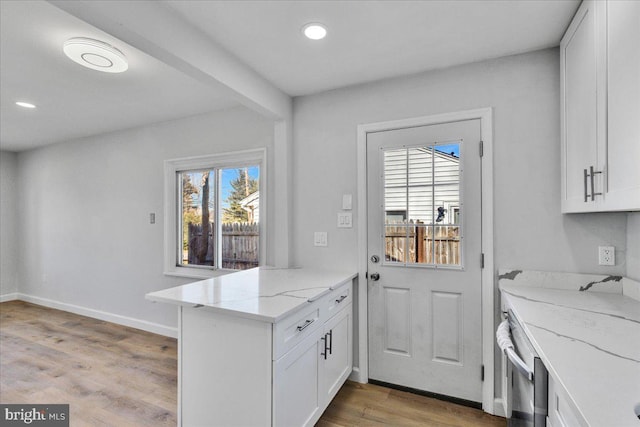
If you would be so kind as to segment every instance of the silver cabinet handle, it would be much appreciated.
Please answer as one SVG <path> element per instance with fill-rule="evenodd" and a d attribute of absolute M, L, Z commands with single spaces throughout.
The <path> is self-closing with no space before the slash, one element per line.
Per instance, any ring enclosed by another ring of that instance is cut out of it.
<path fill-rule="evenodd" d="M 601 171 L 594 171 L 594 167 L 590 165 L 590 176 L 591 196 L 591 200 L 594 201 L 596 195 L 601 195 L 604 193 L 595 193 L 594 184 L 594 175 L 596 174 L 600 174 L 603 172 Z"/>
<path fill-rule="evenodd" d="M 328 334 L 329 336 L 329 354 L 332 354 L 332 330 L 330 330 Z"/>
<path fill-rule="evenodd" d="M 315 321 L 315 319 L 310 319 L 312 320 L 306 320 L 304 324 L 303 325 L 297 326 L 297 331 L 302 331 L 305 329 Z"/>
<path fill-rule="evenodd" d="M 340 303 L 347 298 L 347 295 L 345 295 L 341 296 L 338 300 L 337 298 L 335 301 L 338 305 Z"/>
<path fill-rule="evenodd" d="M 530 370 L 526 364 L 517 354 L 511 347 L 505 349 L 506 355 L 516 368 L 518 372 L 519 372 L 524 376 L 530 381 L 534 380 L 533 379 L 533 371 Z"/>
<path fill-rule="evenodd" d="M 589 175 L 588 174 L 587 169 L 584 169 L 584 202 L 586 202 L 588 201 L 587 184 L 587 179 Z"/>
<path fill-rule="evenodd" d="M 324 348 L 322 353 L 321 354 L 324 358 L 326 361 L 327 357 L 328 350 L 327 343 L 327 337 L 329 334 L 327 333 L 320 339 L 324 341 Z"/>

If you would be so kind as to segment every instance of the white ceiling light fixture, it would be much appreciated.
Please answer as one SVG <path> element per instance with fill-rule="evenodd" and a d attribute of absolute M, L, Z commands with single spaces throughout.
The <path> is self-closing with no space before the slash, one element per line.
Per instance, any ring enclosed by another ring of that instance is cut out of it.
<path fill-rule="evenodd" d="M 303 34 L 308 38 L 312 40 L 320 40 L 326 37 L 327 33 L 327 29 L 323 24 L 317 23 L 310 23 L 305 25 L 302 29 Z"/>
<path fill-rule="evenodd" d="M 122 52 L 116 48 L 104 42 L 95 39 L 76 37 L 78 38 L 72 38 L 66 41 L 63 46 L 64 53 L 72 60 L 81 65 L 94 70 L 111 73 L 120 73 L 128 70 L 128 63 L 126 58 Z"/>
<path fill-rule="evenodd" d="M 16 101 L 15 104 L 21 107 L 29 109 L 35 109 L 36 107 L 37 106 L 33 104 L 28 102 L 22 101 Z"/>

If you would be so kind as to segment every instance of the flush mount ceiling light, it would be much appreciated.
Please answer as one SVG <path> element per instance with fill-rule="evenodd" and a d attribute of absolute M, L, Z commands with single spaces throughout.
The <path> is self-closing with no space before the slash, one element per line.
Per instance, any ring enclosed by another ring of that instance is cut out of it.
<path fill-rule="evenodd" d="M 123 53 L 114 47 L 108 44 L 98 40 L 78 37 L 79 38 L 72 38 L 66 41 L 63 46 L 64 53 L 75 62 L 88 68 L 99 71 L 111 73 L 119 73 L 128 70 L 128 63 Z"/>
<path fill-rule="evenodd" d="M 36 107 L 37 106 L 33 104 L 28 102 L 22 101 L 18 101 L 14 103 L 21 107 L 29 109 L 35 109 Z"/>
<path fill-rule="evenodd" d="M 323 39 L 326 35 L 327 31 L 326 27 L 322 24 L 318 23 L 310 23 L 305 25 L 302 29 L 303 34 L 308 38 L 314 40 L 319 40 Z"/>

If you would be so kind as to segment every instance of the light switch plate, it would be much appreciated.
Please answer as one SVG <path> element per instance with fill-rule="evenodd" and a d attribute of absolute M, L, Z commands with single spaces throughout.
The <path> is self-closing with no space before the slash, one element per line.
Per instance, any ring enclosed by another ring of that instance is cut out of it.
<path fill-rule="evenodd" d="M 322 246 L 326 247 L 328 245 L 327 242 L 327 232 L 314 232 L 314 246 Z"/>
<path fill-rule="evenodd" d="M 342 204 L 342 209 L 345 210 L 351 210 L 352 208 L 352 195 L 350 194 L 345 194 L 343 195 Z"/>
<path fill-rule="evenodd" d="M 352 213 L 350 212 L 338 212 L 337 217 L 338 220 L 337 223 L 338 228 L 352 228 Z"/>

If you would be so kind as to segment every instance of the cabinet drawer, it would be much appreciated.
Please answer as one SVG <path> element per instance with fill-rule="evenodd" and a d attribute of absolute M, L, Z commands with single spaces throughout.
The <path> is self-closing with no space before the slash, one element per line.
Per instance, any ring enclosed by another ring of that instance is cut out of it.
<path fill-rule="evenodd" d="M 274 325 L 273 342 L 273 360 L 276 360 L 298 344 L 318 328 L 322 326 L 321 313 L 322 303 L 326 299 L 322 298 Z"/>
<path fill-rule="evenodd" d="M 350 280 L 349 282 L 332 291 L 326 296 L 321 299 L 321 320 L 324 322 L 328 320 L 336 314 L 343 308 L 348 306 L 352 301 L 352 283 Z"/>

